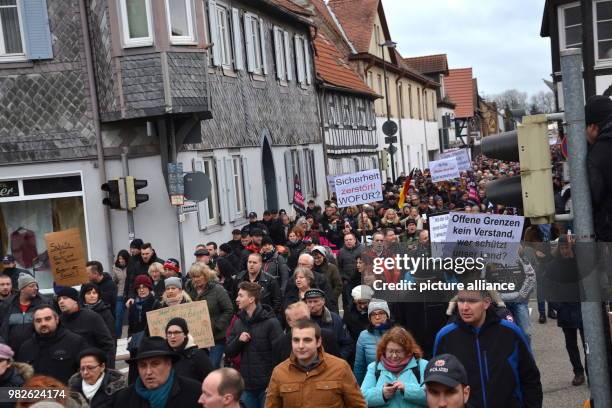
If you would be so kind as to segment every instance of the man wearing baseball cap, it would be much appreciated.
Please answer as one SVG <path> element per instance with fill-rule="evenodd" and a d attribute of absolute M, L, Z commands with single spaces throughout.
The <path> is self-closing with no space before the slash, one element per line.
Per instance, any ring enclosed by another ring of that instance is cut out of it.
<path fill-rule="evenodd" d="M 431 359 L 426 366 L 424 374 L 424 383 L 426 386 L 426 393 L 428 408 L 468 408 L 472 406 L 468 404 L 470 392 L 467 375 L 465 369 L 459 360 L 454 356 L 450 354 L 442 354 Z"/>
<path fill-rule="evenodd" d="M 32 275 L 28 270 L 17 268 L 17 264 L 15 259 L 13 255 L 7 254 L 2 258 L 3 274 L 9 276 L 11 279 L 13 288 L 18 288 L 18 281 L 19 275 L 23 273 Z"/>

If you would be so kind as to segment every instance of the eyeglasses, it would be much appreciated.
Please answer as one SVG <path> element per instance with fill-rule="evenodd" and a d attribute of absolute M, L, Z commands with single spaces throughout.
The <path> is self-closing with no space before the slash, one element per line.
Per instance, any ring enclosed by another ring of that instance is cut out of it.
<path fill-rule="evenodd" d="M 99 367 L 101 366 L 99 365 L 95 365 L 97 366 L 86 366 L 80 367 L 80 372 L 90 372 L 94 370 Z"/>
<path fill-rule="evenodd" d="M 183 334 L 183 331 L 169 331 L 166 333 L 168 337 L 178 336 L 179 335 Z"/>
<path fill-rule="evenodd" d="M 387 349 L 385 352 L 385 354 L 390 356 L 394 355 L 400 357 L 404 356 L 407 353 L 403 350 L 397 350 Z"/>

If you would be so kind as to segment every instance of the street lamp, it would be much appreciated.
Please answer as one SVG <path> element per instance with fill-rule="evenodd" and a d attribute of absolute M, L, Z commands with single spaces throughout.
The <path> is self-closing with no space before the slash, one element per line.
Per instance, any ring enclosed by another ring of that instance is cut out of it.
<path fill-rule="evenodd" d="M 390 106 L 388 88 L 388 81 L 386 65 L 386 60 L 384 54 L 384 48 L 392 49 L 396 49 L 397 43 L 389 40 L 383 43 L 378 45 L 381 47 L 381 54 L 383 61 L 384 80 L 385 96 L 387 123 L 391 122 L 390 115 Z M 393 182 L 395 182 L 395 171 L 394 152 L 393 139 L 389 139 L 389 152 L 391 159 L 391 170 Z M 394 136 L 397 131 L 397 127 L 395 125 L 395 131 L 391 132 L 390 131 L 388 135 L 383 126 L 383 131 L 386 135 L 390 137 Z"/>

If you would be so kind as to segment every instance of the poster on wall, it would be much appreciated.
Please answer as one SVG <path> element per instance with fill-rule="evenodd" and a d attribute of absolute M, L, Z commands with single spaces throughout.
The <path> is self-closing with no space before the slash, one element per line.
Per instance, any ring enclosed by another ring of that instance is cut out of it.
<path fill-rule="evenodd" d="M 64 286 L 74 286 L 82 284 L 88 281 L 86 270 L 86 259 L 82 245 L 79 229 L 74 228 L 45 234 L 45 240 L 52 272 L 54 277 L 54 281 L 57 285 Z"/>

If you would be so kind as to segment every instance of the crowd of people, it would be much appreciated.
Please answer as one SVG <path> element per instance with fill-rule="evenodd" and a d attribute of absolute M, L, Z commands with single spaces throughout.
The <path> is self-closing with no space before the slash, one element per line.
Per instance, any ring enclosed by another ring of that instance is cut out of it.
<path fill-rule="evenodd" d="M 455 278 L 430 270 L 409 271 L 386 266 L 381 274 L 373 274 L 372 260 L 402 254 L 413 256 L 431 255 L 429 232 L 431 217 L 453 211 L 472 213 L 515 214 L 516 210 L 490 201 L 485 194 L 488 181 L 519 173 L 517 165 L 475 156 L 472 168 L 455 181 L 434 184 L 428 169 L 415 171 L 384 183 L 384 201 L 339 209 L 334 197 L 320 205 L 310 200 L 304 213 L 291 217 L 285 210 L 264 211 L 261 220 L 255 212 L 248 213 L 248 223 L 224 243 L 210 242 L 195 247 L 192 261 L 185 269 L 176 258 L 160 259 L 151 243 L 134 238 L 128 250 L 120 250 L 110 269 L 95 260 L 87 263 L 88 282 L 78 289 L 55 286 L 53 299 L 41 296 L 35 276 L 17 268 L 11 254 L 3 258 L 4 270 L 0 278 L 0 386 L 65 389 L 65 396 L 58 401 L 66 406 L 117 407 L 284 407 L 541 407 L 543 397 L 540 376 L 530 345 L 531 330 L 527 304 L 533 292 L 539 296 L 540 323 L 556 317 L 564 332 L 576 386 L 586 381 L 578 347 L 577 333 L 582 334 L 578 303 L 550 303 L 547 315 L 543 295 L 536 283 L 548 268 L 566 268 L 574 253 L 563 226 L 525 226 L 524 241 L 540 243 L 562 237 L 555 253 L 526 245 L 521 248 L 518 264 L 522 272 L 516 290 L 505 293 L 461 290 L 450 301 L 408 302 L 389 300 L 372 286 L 377 278 L 391 284 L 406 280 L 447 280 Z M 201 300 L 207 303 L 215 346 L 198 348 L 186 319 L 176 316 L 165 325 L 165 337 L 150 336 L 146 312 Z M 117 340 L 128 335 L 128 375 L 116 369 Z M 492 279 L 501 275 L 494 265 L 460 278 L 477 275 Z M 561 182 L 555 192 L 561 196 Z"/>

